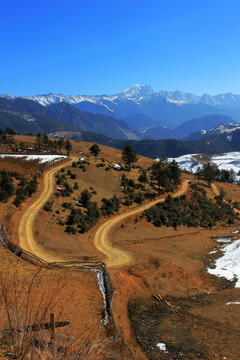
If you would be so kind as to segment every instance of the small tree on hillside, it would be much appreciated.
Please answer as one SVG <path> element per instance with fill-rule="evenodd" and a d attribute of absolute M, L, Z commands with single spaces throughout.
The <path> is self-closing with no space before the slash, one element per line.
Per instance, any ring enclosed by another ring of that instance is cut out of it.
<path fill-rule="evenodd" d="M 169 168 L 170 172 L 171 182 L 173 186 L 174 187 L 175 187 L 181 183 L 181 170 L 178 165 L 178 163 L 174 160 L 173 159 L 171 163 L 170 161 Z"/>
<path fill-rule="evenodd" d="M 56 145 L 56 149 L 58 146 L 60 153 L 63 146 L 64 148 L 64 139 L 62 138 L 58 140 Z"/>
<path fill-rule="evenodd" d="M 80 195 L 79 201 L 83 207 L 88 207 L 89 203 L 90 205 L 90 200 L 92 196 L 92 194 L 86 189 L 81 192 L 81 197 Z"/>
<path fill-rule="evenodd" d="M 138 160 L 134 149 L 132 145 L 126 145 L 126 146 L 122 152 L 122 159 L 128 167 L 128 171 L 132 170 L 131 169 L 131 164 L 137 161 Z"/>
<path fill-rule="evenodd" d="M 147 173 L 146 169 L 142 169 L 140 174 L 138 178 L 138 181 L 144 184 L 144 188 L 145 188 L 145 184 L 149 182 L 148 174 Z"/>
<path fill-rule="evenodd" d="M 65 149 L 66 149 L 68 156 L 71 150 L 72 150 L 72 146 L 71 142 L 67 139 L 65 143 Z"/>
<path fill-rule="evenodd" d="M 97 144 L 93 144 L 89 149 L 90 153 L 94 156 L 97 157 L 101 150 L 100 149 L 98 145 Z"/>
<path fill-rule="evenodd" d="M 42 137 L 42 142 L 45 147 L 48 147 L 49 143 L 49 139 L 47 134 L 45 133 L 47 132 L 45 132 Z"/>
<path fill-rule="evenodd" d="M 42 140 L 42 136 L 39 132 L 36 136 L 35 140 L 35 144 L 36 148 L 40 151 L 41 150 Z"/>
<path fill-rule="evenodd" d="M 14 193 L 14 185 L 11 177 L 9 173 L 4 169 L 0 171 L 0 201 L 7 201 L 9 197 L 13 195 Z"/>
<path fill-rule="evenodd" d="M 203 178 L 208 182 L 209 188 L 211 184 L 213 182 L 214 182 L 217 172 L 217 170 L 218 170 L 216 165 L 209 162 L 203 166 L 203 171 L 202 169 L 203 174 Z"/>
<path fill-rule="evenodd" d="M 167 158 L 164 156 L 162 156 L 159 160 L 159 161 L 154 162 L 154 163 L 151 167 L 151 174 L 157 183 L 159 188 L 159 192 L 161 187 L 164 189 L 168 191 L 169 190 L 171 186 L 170 179 L 170 170 L 168 165 Z"/>

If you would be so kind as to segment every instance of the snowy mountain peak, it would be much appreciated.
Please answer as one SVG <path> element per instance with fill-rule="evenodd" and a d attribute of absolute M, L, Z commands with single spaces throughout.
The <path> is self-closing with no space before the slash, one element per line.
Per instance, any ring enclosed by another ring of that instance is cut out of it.
<path fill-rule="evenodd" d="M 133 99 L 140 98 L 145 98 L 154 94 L 156 93 L 154 91 L 149 85 L 145 84 L 136 84 L 132 86 L 119 93 L 118 96 L 121 96 L 129 98 L 135 98 Z"/>
<path fill-rule="evenodd" d="M 17 98 L 13 95 L 8 93 L 1 95 L 0 96 L 5 98 L 8 99 L 13 99 Z"/>

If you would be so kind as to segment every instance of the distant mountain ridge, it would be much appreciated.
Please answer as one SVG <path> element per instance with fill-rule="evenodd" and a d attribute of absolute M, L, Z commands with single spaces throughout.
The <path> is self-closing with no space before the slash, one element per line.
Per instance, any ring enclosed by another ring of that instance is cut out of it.
<path fill-rule="evenodd" d="M 180 134 L 187 136 L 198 131 L 205 130 L 205 131 L 221 124 L 228 124 L 233 122 L 233 119 L 228 116 L 216 114 L 211 114 L 213 115 L 208 115 L 198 118 L 192 119 L 181 124 L 174 129 L 174 130 Z"/>
<path fill-rule="evenodd" d="M 240 130 L 240 123 L 233 123 L 229 122 L 231 123 L 222 123 L 219 125 L 215 127 L 211 128 L 207 130 L 203 130 L 192 133 L 187 137 L 184 139 L 189 140 L 199 140 L 210 136 L 223 135 L 227 135 L 230 140 L 231 138 L 233 133 L 237 131 L 239 132 Z"/>
<path fill-rule="evenodd" d="M 104 105 L 104 101 L 108 101 L 113 103 L 122 99 L 127 99 L 136 102 L 144 102 L 152 98 L 163 98 L 170 102 L 180 105 L 181 104 L 193 104 L 202 103 L 207 105 L 236 107 L 240 108 L 240 95 L 231 93 L 221 94 L 212 96 L 207 94 L 200 96 L 181 91 L 163 91 L 155 92 L 148 84 L 136 84 L 119 93 L 111 95 L 73 95 L 53 94 L 54 93 L 40 95 L 28 96 L 21 96 L 24 98 L 36 101 L 45 106 L 63 101 L 72 104 L 76 104 L 85 101 L 92 102 L 92 103 Z M 10 94 L 3 94 L 2 97 L 11 98 L 15 98 L 15 96 Z"/>
<path fill-rule="evenodd" d="M 111 95 L 74 95 L 50 94 L 30 96 L 25 98 L 36 102 L 44 106 L 64 102 L 72 105 L 78 108 L 78 110 L 90 112 L 94 114 L 101 114 L 113 117 L 117 119 L 124 120 L 136 114 L 140 114 L 158 123 L 152 126 L 161 125 L 159 126 L 175 127 L 186 121 L 208 115 L 218 114 L 222 115 L 229 116 L 235 121 L 240 121 L 240 95 L 230 93 L 211 96 L 207 94 L 200 96 L 181 91 L 163 91 L 155 92 L 148 84 L 137 84 L 126 89 L 119 93 Z M 146 124 L 141 121 L 141 131 L 144 132 L 149 129 L 149 122 L 147 119 Z M 1 95 L 10 99 L 15 98 L 10 94 Z"/>
<path fill-rule="evenodd" d="M 52 104 L 48 106 L 44 106 L 32 100 L 21 98 L 6 98 L 0 97 L 0 128 L 4 129 L 8 126 L 21 133 L 27 133 L 31 132 L 35 133 L 40 132 L 69 131 L 89 131 L 98 132 L 117 139 L 133 139 L 137 140 L 141 139 L 141 135 L 136 131 L 130 128 L 124 121 L 100 114 L 94 114 L 87 112 L 80 111 L 71 105 L 64 102 Z"/>

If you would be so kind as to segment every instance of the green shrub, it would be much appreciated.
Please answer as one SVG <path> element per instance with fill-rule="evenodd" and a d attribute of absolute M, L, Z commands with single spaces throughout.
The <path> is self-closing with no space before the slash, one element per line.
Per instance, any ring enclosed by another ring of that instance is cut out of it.
<path fill-rule="evenodd" d="M 48 212 L 52 210 L 52 206 L 53 204 L 52 203 L 48 201 L 49 202 L 46 202 L 43 208 L 44 210 Z"/>
<path fill-rule="evenodd" d="M 114 195 L 113 197 L 109 199 L 103 198 L 102 201 L 103 203 L 101 207 L 102 214 L 105 215 L 109 216 L 118 211 L 120 207 L 120 200 L 114 193 Z"/>

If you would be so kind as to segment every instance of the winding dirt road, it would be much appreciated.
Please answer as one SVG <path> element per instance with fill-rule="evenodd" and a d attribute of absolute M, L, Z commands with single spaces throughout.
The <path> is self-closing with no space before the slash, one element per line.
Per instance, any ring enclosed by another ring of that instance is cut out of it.
<path fill-rule="evenodd" d="M 49 169 L 44 176 L 44 185 L 43 190 L 38 199 L 26 210 L 21 219 L 19 226 L 19 243 L 21 248 L 37 256 L 47 262 L 61 262 L 64 261 L 53 254 L 49 254 L 46 250 L 37 244 L 34 238 L 33 229 L 33 225 L 39 212 L 50 197 L 54 189 L 54 176 L 64 165 L 68 165 L 73 161 L 77 161 L 77 158 L 71 158 L 68 162 L 62 163 L 55 167 Z M 144 211 L 159 202 L 163 202 L 166 198 L 161 198 L 120 215 L 117 216 L 105 222 L 97 231 L 94 237 L 94 246 L 107 257 L 106 264 L 109 266 L 119 266 L 130 262 L 131 258 L 127 253 L 117 248 L 114 248 L 111 244 L 108 237 L 109 232 L 117 223 L 130 216 Z M 186 192 L 188 184 L 188 181 L 184 181 L 180 190 L 172 196 L 175 197 L 180 196 Z"/>
<path fill-rule="evenodd" d="M 111 244 L 108 236 L 109 232 L 117 223 L 130 216 L 146 210 L 156 204 L 165 200 L 165 196 L 163 198 L 153 201 L 145 205 L 143 205 L 135 209 L 120 215 L 116 216 L 116 217 L 105 222 L 97 231 L 94 238 L 94 244 L 96 248 L 104 254 L 107 258 L 105 262 L 108 267 L 119 266 L 130 262 L 131 258 L 127 253 L 117 248 L 114 248 Z M 186 192 L 188 185 L 188 179 L 182 183 L 182 187 L 178 192 L 173 195 L 173 197 L 177 197 L 182 195 Z"/>
<path fill-rule="evenodd" d="M 220 194 L 219 190 L 218 190 L 216 185 L 214 184 L 216 183 L 211 183 L 211 187 L 213 191 L 216 196 L 220 196 Z M 233 207 L 233 211 L 237 214 L 239 214 L 240 212 L 240 210 L 236 208 Z M 227 200 L 223 199 L 224 202 L 227 202 L 225 201 Z"/>
<path fill-rule="evenodd" d="M 18 233 L 19 237 L 19 244 L 21 248 L 37 256 L 47 262 L 57 262 L 63 260 L 53 255 L 47 253 L 45 249 L 40 247 L 36 242 L 34 238 L 33 229 L 33 225 L 36 218 L 39 212 L 50 197 L 54 190 L 54 174 L 58 171 L 64 166 L 68 165 L 72 162 L 77 160 L 77 158 L 70 158 L 69 161 L 59 164 L 59 165 L 49 169 L 45 174 L 44 179 L 44 185 L 43 190 L 39 197 L 24 213 L 20 221 Z"/>

